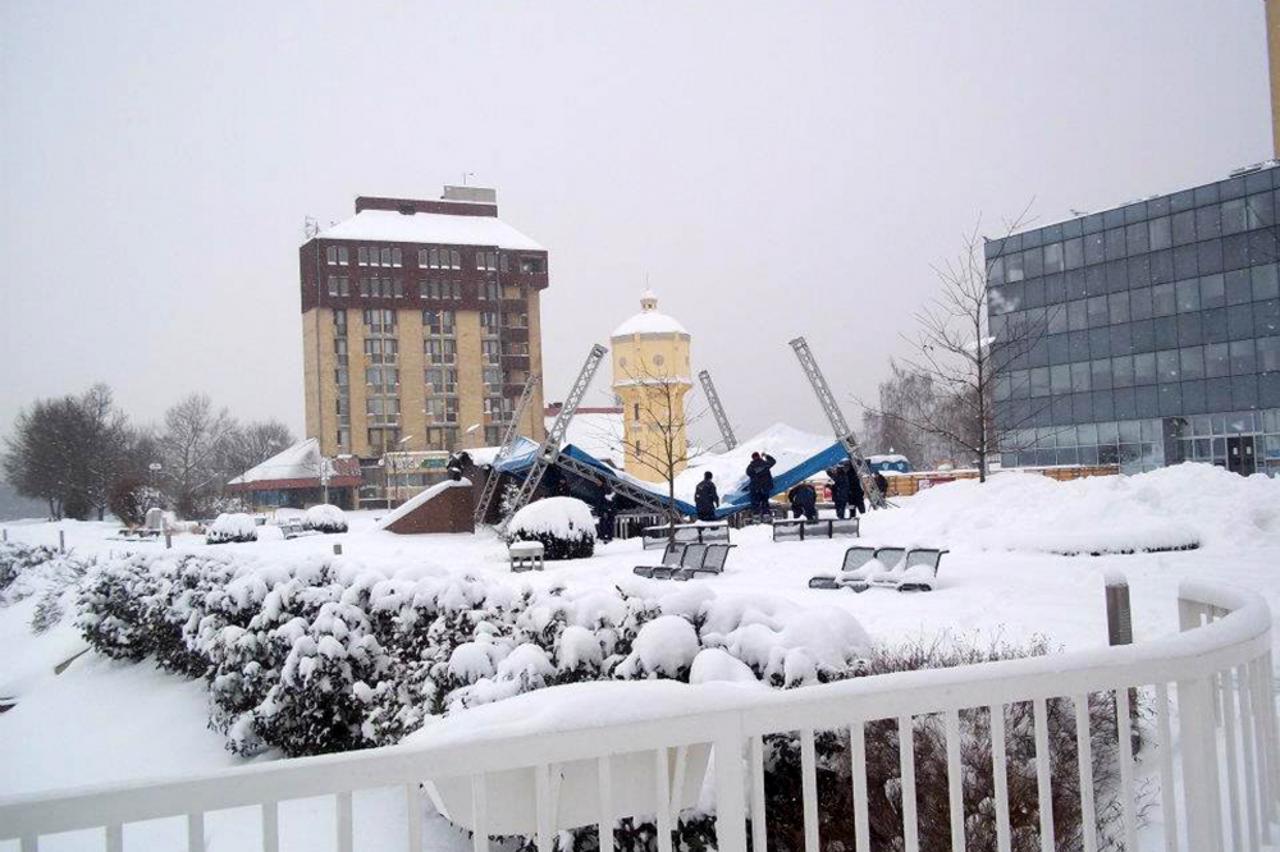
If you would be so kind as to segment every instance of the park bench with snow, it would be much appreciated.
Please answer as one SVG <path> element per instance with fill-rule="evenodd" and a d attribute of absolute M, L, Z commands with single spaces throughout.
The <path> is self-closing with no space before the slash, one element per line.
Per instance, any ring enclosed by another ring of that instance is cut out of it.
<path fill-rule="evenodd" d="M 798 540 L 802 541 L 814 538 L 833 538 L 838 535 L 860 536 L 860 526 L 858 517 L 854 516 L 846 519 L 830 518 L 811 521 L 802 518 L 786 519 L 777 519 L 772 522 L 772 541 Z"/>
<path fill-rule="evenodd" d="M 872 587 L 889 588 L 904 592 L 933 590 L 940 561 L 946 550 L 932 548 L 872 547 L 857 546 L 847 549 L 839 575 L 816 575 L 809 580 L 809 588 L 828 589 L 848 588 L 860 593 Z"/>
<path fill-rule="evenodd" d="M 665 550 L 661 566 L 638 566 L 633 569 L 635 574 L 653 579 L 670 579 L 685 580 L 692 579 L 700 574 L 722 574 L 730 549 L 736 545 L 717 542 L 695 544 L 669 543 Z"/>
<path fill-rule="evenodd" d="M 684 524 L 675 524 L 674 536 L 670 535 L 671 531 L 670 525 L 662 525 L 647 527 L 642 531 L 642 541 L 644 549 L 665 547 L 671 537 L 678 543 L 689 544 L 728 543 L 730 540 L 729 525 L 727 521 L 718 521 L 710 522 L 701 521 Z"/>

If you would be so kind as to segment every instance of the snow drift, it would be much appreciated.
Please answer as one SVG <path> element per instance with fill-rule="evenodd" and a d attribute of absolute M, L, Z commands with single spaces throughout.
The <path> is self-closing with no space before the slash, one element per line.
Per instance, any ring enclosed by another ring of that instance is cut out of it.
<path fill-rule="evenodd" d="M 985 483 L 966 479 L 931 488 L 913 497 L 898 499 L 901 509 L 876 515 L 875 535 L 901 546 L 965 546 L 995 550 L 1028 550 L 1067 553 L 1127 552 L 1197 546 L 1251 537 L 1280 535 L 1280 482 L 1259 474 L 1246 479 L 1211 465 L 1188 463 L 1130 476 L 1094 477 L 1062 482 L 1036 474 L 1011 471 L 995 475 Z"/>

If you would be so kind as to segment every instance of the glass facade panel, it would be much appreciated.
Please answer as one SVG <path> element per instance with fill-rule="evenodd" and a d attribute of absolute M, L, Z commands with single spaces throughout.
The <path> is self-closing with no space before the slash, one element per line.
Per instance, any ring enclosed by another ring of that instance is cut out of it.
<path fill-rule="evenodd" d="M 1170 458 L 1225 462 L 1225 446 L 1216 445 L 1228 424 L 1237 424 L 1240 434 L 1257 434 L 1260 459 L 1274 433 L 1274 472 L 1280 473 L 1280 240 L 1276 231 L 1280 168 L 1275 167 L 989 242 L 990 329 L 997 339 L 1018 328 L 1043 327 L 1046 336 L 1009 358 L 996 387 L 997 419 L 1036 427 L 1026 445 L 1005 448 L 1005 463 L 1029 464 L 1118 463 L 1124 471 L 1165 463 L 1166 431 L 1176 426 Z M 1263 433 L 1264 413 L 1276 428 Z"/>

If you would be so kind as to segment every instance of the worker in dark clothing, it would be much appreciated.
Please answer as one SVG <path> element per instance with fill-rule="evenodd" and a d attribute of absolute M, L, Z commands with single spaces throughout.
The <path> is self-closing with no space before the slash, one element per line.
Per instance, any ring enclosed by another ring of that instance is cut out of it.
<path fill-rule="evenodd" d="M 816 506 L 816 490 L 809 482 L 801 482 L 790 490 L 788 495 L 794 519 L 802 517 L 809 521 L 816 521 L 818 517 Z"/>
<path fill-rule="evenodd" d="M 602 488 L 602 492 L 596 508 L 598 517 L 597 530 L 597 538 L 605 543 L 614 539 L 614 534 L 615 517 L 617 512 L 616 495 L 611 486 L 606 481 Z"/>
<path fill-rule="evenodd" d="M 852 506 L 857 514 L 866 514 L 865 493 L 864 488 L 856 466 L 851 462 L 846 462 L 850 484 L 850 501 Z"/>
<path fill-rule="evenodd" d="M 832 497 L 838 519 L 844 519 L 852 496 L 852 485 L 848 472 L 848 461 L 837 464 L 826 470 L 826 474 L 831 480 L 831 487 Z"/>
<path fill-rule="evenodd" d="M 720 503 L 712 472 L 706 470 L 703 480 L 699 482 L 695 490 L 695 500 L 696 516 L 699 521 L 716 521 L 715 510 Z"/>
<path fill-rule="evenodd" d="M 767 453 L 752 452 L 751 461 L 746 468 L 746 472 L 749 482 L 748 488 L 753 510 L 758 517 L 762 519 L 771 517 L 772 513 L 769 507 L 769 499 L 773 490 L 773 480 L 771 469 L 777 461 Z"/>
<path fill-rule="evenodd" d="M 888 487 L 889 484 L 886 477 L 879 471 L 874 471 L 873 476 L 881 495 L 887 497 Z"/>

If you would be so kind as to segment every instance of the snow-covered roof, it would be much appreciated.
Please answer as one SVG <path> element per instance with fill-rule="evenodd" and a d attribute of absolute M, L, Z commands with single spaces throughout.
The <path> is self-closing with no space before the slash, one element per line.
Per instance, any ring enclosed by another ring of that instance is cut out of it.
<path fill-rule="evenodd" d="M 646 289 L 641 295 L 640 299 L 642 310 L 625 321 L 614 330 L 612 337 L 626 336 L 638 334 L 680 334 L 688 336 L 688 331 L 674 318 L 657 310 L 657 296 L 651 289 Z"/>
<path fill-rule="evenodd" d="M 318 478 L 321 474 L 320 462 L 321 456 L 318 439 L 309 437 L 289 447 L 230 481 L 230 484 L 245 484 L 262 481 Z"/>
<path fill-rule="evenodd" d="M 228 486 L 251 486 L 264 483 L 274 483 L 276 487 L 299 487 L 303 480 L 319 482 L 322 475 L 320 446 L 317 438 L 307 438 L 289 447 L 231 480 Z M 351 485 L 350 479 L 355 478 L 358 484 L 360 474 L 358 460 L 348 456 L 340 456 L 334 460 L 330 473 L 331 484 Z"/>
<path fill-rule="evenodd" d="M 367 209 L 346 220 L 321 231 L 319 237 L 326 239 L 369 240 L 378 241 L 490 246 L 508 249 L 543 251 L 543 246 L 506 223 L 495 217 L 416 212 L 412 214 L 404 214 L 397 211 Z"/>

